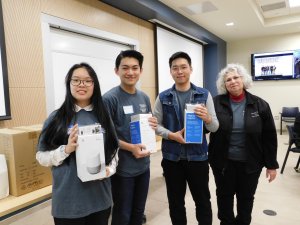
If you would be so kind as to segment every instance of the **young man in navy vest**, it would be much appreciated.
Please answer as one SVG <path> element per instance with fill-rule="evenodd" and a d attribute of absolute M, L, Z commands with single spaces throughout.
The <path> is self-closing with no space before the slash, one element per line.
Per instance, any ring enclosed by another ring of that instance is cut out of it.
<path fill-rule="evenodd" d="M 154 115 L 158 121 L 157 135 L 162 136 L 162 153 L 163 155 L 162 166 L 165 178 L 169 205 L 170 215 L 173 225 L 183 225 L 187 223 L 185 204 L 185 198 L 187 183 L 191 192 L 196 208 L 196 218 L 200 225 L 212 225 L 212 214 L 210 198 L 210 193 L 208 184 L 209 178 L 209 170 L 207 150 L 208 149 L 205 134 L 207 132 L 213 132 L 217 130 L 219 125 L 215 112 L 212 97 L 208 90 L 196 86 L 190 82 L 190 77 L 193 71 L 192 66 L 191 59 L 187 53 L 183 52 L 176 52 L 169 59 L 170 72 L 175 83 L 171 88 L 160 93 L 156 100 L 154 110 Z M 186 143 L 184 137 L 184 112 L 186 108 L 186 104 L 195 104 L 194 113 L 203 120 L 204 124 L 203 129 L 203 140 L 201 144 Z"/>

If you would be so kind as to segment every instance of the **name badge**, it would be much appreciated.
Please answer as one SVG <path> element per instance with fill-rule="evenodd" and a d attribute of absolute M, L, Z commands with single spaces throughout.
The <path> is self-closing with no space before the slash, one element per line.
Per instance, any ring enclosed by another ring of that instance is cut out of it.
<path fill-rule="evenodd" d="M 123 106 L 124 113 L 127 114 L 132 114 L 134 112 L 133 109 L 132 105 L 128 105 L 130 106 Z"/>

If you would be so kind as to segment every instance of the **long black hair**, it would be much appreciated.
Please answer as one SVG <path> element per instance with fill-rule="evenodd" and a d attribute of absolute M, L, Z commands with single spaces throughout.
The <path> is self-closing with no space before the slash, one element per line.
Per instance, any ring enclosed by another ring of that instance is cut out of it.
<path fill-rule="evenodd" d="M 47 127 L 43 131 L 40 135 L 44 135 L 44 143 L 49 150 L 57 148 L 61 145 L 66 145 L 68 141 L 68 136 L 67 131 L 72 119 L 76 117 L 76 113 L 75 108 L 76 99 L 72 96 L 70 88 L 70 82 L 74 71 L 79 68 L 85 68 L 92 79 L 94 83 L 94 87 L 93 94 L 91 98 L 91 103 L 93 106 L 93 111 L 97 119 L 105 131 L 104 136 L 105 155 L 106 165 L 110 163 L 115 155 L 118 148 L 118 139 L 115 131 L 114 126 L 108 113 L 103 102 L 100 87 L 99 81 L 96 73 L 90 65 L 86 63 L 80 63 L 72 66 L 69 70 L 65 78 L 66 92 L 65 99 L 63 103 L 57 111 Z"/>

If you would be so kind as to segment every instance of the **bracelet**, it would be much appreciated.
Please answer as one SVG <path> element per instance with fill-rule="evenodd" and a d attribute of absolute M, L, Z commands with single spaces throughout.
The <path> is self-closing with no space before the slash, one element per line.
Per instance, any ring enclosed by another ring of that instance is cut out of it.
<path fill-rule="evenodd" d="M 69 154 L 65 152 L 66 146 L 67 145 L 63 145 L 61 146 L 60 147 L 60 152 L 65 156 L 69 156 Z"/>

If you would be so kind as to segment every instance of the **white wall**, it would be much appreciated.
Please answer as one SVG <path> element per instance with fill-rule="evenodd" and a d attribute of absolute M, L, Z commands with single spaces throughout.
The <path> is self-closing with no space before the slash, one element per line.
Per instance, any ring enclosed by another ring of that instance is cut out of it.
<path fill-rule="evenodd" d="M 201 44 L 191 40 L 185 37 L 172 32 L 158 26 L 157 25 L 157 30 L 156 34 L 157 40 L 158 76 L 158 93 L 159 93 L 169 88 L 175 83 L 170 74 L 169 59 L 171 55 L 178 51 L 182 51 L 188 53 L 192 60 L 192 64 L 193 72 L 191 76 L 191 82 L 198 86 L 203 87 L 203 48 Z"/>
<path fill-rule="evenodd" d="M 293 34 L 283 35 L 279 35 L 261 38 L 251 39 L 227 43 L 227 63 L 239 63 L 244 65 L 250 73 L 251 57 L 251 53 L 267 52 L 300 49 L 300 33 L 295 33 Z M 261 97 L 267 101 L 270 105 L 272 110 L 276 125 L 278 130 L 280 126 L 279 114 L 283 106 L 296 106 L 300 107 L 300 80 L 282 80 L 280 81 L 256 81 L 251 89 L 249 89 L 250 92 Z"/>
<path fill-rule="evenodd" d="M 129 39 L 129 38 L 100 30 L 69 21 L 60 18 L 42 14 L 43 41 L 44 53 L 45 77 L 47 114 L 49 115 L 54 110 L 59 108 L 63 102 L 65 97 L 65 88 L 64 79 L 69 69 L 75 64 L 83 62 L 90 64 L 97 74 L 99 81 L 102 95 L 104 93 L 113 87 L 119 85 L 120 81 L 114 72 L 114 65 L 116 56 L 123 50 L 132 49 L 138 49 L 138 41 L 134 39 Z"/>

